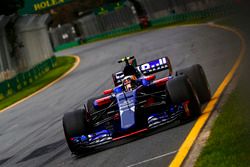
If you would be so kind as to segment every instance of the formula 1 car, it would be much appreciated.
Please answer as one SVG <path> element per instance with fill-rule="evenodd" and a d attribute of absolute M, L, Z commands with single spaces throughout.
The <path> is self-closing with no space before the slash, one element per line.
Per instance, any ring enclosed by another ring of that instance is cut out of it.
<path fill-rule="evenodd" d="M 178 71 L 173 75 L 171 64 L 167 57 L 160 58 L 138 66 L 135 57 L 126 57 L 118 61 L 126 64 L 123 71 L 118 72 L 112 75 L 115 87 L 113 89 L 105 90 L 103 96 L 89 99 L 83 109 L 78 110 L 66 113 L 63 117 L 63 127 L 67 143 L 72 153 L 78 154 L 96 147 L 142 132 L 167 124 L 169 124 L 179 119 L 194 118 L 198 117 L 201 113 L 201 104 L 210 100 L 211 96 L 208 82 L 206 76 L 202 67 L 197 64 L 187 68 Z M 166 77 L 156 80 L 156 75 L 151 75 L 164 70 L 169 71 Z"/>

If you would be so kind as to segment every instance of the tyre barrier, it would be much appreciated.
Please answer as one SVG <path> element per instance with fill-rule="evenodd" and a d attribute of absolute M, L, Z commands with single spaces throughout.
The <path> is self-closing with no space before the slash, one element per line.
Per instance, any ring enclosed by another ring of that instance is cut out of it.
<path fill-rule="evenodd" d="M 31 69 L 25 72 L 20 73 L 18 74 L 14 77 L 10 79 L 4 81 L 0 83 L 0 101 L 8 97 L 9 97 L 25 88 L 32 84 L 32 83 L 45 74 L 55 67 L 56 63 L 56 58 L 57 57 L 53 56 L 52 57 L 38 64 Z"/>

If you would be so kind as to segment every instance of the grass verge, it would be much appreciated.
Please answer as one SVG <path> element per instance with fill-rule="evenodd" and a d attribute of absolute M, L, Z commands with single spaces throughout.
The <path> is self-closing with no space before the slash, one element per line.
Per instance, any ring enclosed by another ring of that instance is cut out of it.
<path fill-rule="evenodd" d="M 30 95 L 40 89 L 44 87 L 61 76 L 66 72 L 74 65 L 75 61 L 76 60 L 72 57 L 68 57 L 66 56 L 64 57 L 57 57 L 56 60 L 56 64 L 55 68 L 50 71 L 40 78 L 34 82 L 29 86 L 25 88 L 19 92 L 5 99 L 0 102 L 0 110 L 1 110 L 7 107 L 24 98 Z"/>
<path fill-rule="evenodd" d="M 220 114 L 218 118 L 215 122 L 211 130 L 211 134 L 197 161 L 195 165 L 197 167 L 215 167 L 213 166 L 220 167 L 236 166 L 245 167 L 249 166 L 250 158 L 250 141 L 249 143 L 250 135 L 250 129 L 249 118 L 250 112 L 249 110 L 250 106 L 249 99 L 249 95 L 246 95 L 239 86 L 230 96 L 228 100 L 222 108 L 222 112 Z"/>
<path fill-rule="evenodd" d="M 221 111 L 211 130 L 211 134 L 207 142 L 195 164 L 196 167 L 215 167 L 249 167 L 250 163 L 250 124 L 249 120 L 250 112 L 250 102 L 249 104 L 250 96 L 250 84 L 249 73 L 245 72 L 249 70 L 250 61 L 249 50 L 247 52 L 238 74 L 239 76 L 239 80 L 236 88 L 231 94 L 221 109 Z M 247 46 L 249 46 L 250 32 L 249 28 L 250 24 L 243 19 L 250 14 L 247 10 L 248 15 L 242 14 L 232 16 L 222 20 L 217 23 L 228 26 L 232 26 L 238 29 L 244 33 L 244 36 L 247 40 Z"/>

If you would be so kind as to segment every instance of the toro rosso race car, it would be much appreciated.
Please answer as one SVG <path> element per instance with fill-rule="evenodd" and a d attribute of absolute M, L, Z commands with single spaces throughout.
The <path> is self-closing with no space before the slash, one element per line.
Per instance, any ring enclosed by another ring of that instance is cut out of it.
<path fill-rule="evenodd" d="M 63 127 L 67 143 L 72 153 L 78 154 L 96 147 L 102 145 L 142 132 L 167 124 L 169 124 L 177 120 L 196 118 L 201 114 L 201 104 L 210 100 L 211 95 L 207 79 L 204 72 L 203 68 L 197 64 L 179 71 L 173 76 L 172 68 L 169 59 L 165 57 L 145 63 L 141 65 L 137 65 L 135 57 L 126 57 L 118 61 L 126 64 L 123 70 L 112 75 L 115 87 L 113 89 L 105 90 L 103 96 L 89 99 L 83 109 L 80 109 L 73 112 L 66 113 L 63 118 Z M 164 70 L 169 71 L 165 78 L 157 79 L 153 74 Z"/>

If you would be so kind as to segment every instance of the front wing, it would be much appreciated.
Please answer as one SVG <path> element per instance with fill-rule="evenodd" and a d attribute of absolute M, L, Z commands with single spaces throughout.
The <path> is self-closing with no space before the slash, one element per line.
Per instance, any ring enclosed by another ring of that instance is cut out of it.
<path fill-rule="evenodd" d="M 169 124 L 181 118 L 184 114 L 188 112 L 187 110 L 188 110 L 187 104 L 186 102 L 179 105 L 175 105 L 170 106 L 169 111 L 169 113 L 165 112 L 154 114 L 149 115 L 147 119 L 147 126 L 143 128 L 139 129 L 135 129 L 134 131 L 124 132 L 126 133 L 117 135 L 116 133 L 106 129 L 102 129 L 97 131 L 94 133 L 86 135 L 78 136 L 71 138 L 70 140 L 77 145 L 82 148 L 92 148 L 116 141 L 125 138 L 144 132 L 164 125 Z"/>

